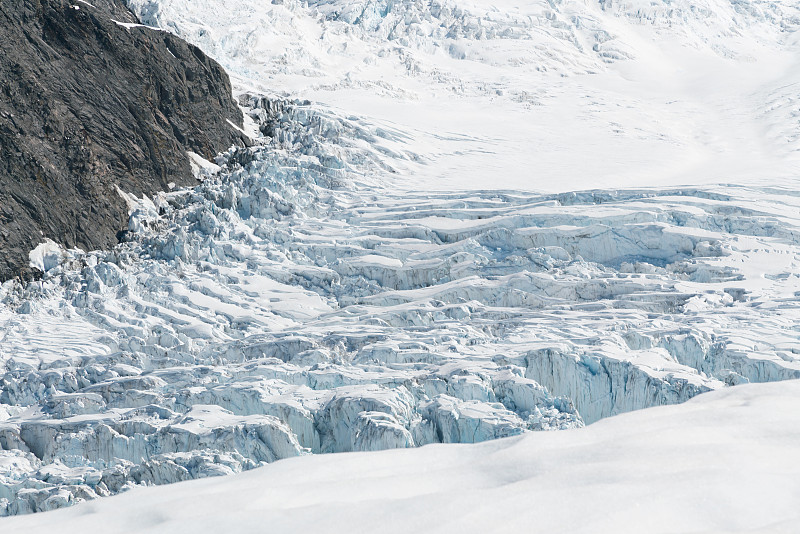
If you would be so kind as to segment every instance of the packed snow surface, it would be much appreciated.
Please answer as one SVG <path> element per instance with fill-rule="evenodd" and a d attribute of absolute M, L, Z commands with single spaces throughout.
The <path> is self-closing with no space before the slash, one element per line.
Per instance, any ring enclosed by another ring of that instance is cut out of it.
<path fill-rule="evenodd" d="M 0 515 L 45 511 L 129 489 L 244 471 L 281 459 L 320 453 L 406 448 L 437 443 L 472 443 L 547 430 L 574 430 L 622 412 L 687 401 L 699 393 L 725 389 L 710 400 L 549 436 L 532 435 L 477 448 L 426 448 L 419 452 L 298 460 L 239 479 L 245 486 L 283 472 L 305 482 L 298 492 L 318 490 L 308 472 L 367 472 L 373 462 L 387 461 L 386 476 L 438 462 L 455 467 L 429 479 L 445 517 L 457 516 L 483 498 L 479 491 L 445 506 L 445 490 L 464 482 L 473 489 L 498 466 L 486 488 L 519 483 L 526 491 L 503 490 L 510 504 L 537 499 L 567 470 L 591 461 L 590 450 L 606 459 L 575 482 L 586 502 L 615 477 L 670 478 L 659 459 L 624 464 L 630 444 L 619 438 L 603 450 L 605 438 L 668 421 L 696 428 L 719 412 L 719 442 L 740 431 L 756 437 L 720 450 L 719 461 L 754 452 L 774 416 L 778 439 L 789 440 L 792 413 L 769 411 L 779 396 L 787 406 L 795 384 L 727 392 L 730 385 L 800 378 L 800 125 L 799 7 L 790 1 L 556 2 L 265 2 L 253 0 L 129 0 L 144 24 L 166 28 L 196 43 L 230 69 L 254 147 L 221 153 L 214 163 L 189 155 L 202 184 L 140 200 L 121 190 L 132 211 L 126 241 L 110 252 L 68 251 L 46 242 L 32 252 L 31 263 L 46 272 L 41 282 L 0 286 Z M 677 470 L 689 433 L 650 441 Z M 734 510 L 727 471 L 708 473 L 713 498 Z M 686 477 L 719 448 L 700 440 L 686 455 Z M 551 483 L 526 470 L 543 447 L 550 451 Z M 771 487 L 775 511 L 798 492 L 786 479 Z M 736 403 L 761 393 L 764 409 L 739 418 Z M 461 478 L 444 476 L 487 455 Z M 563 521 L 578 521 L 554 492 Z M 413 492 L 409 507 L 428 497 Z M 755 513 L 741 524 L 759 526 Z M 675 494 L 675 518 L 684 502 Z"/>
<path fill-rule="evenodd" d="M 637 533 L 796 532 L 800 516 L 800 463 L 800 380 L 781 383 L 741 386 L 700 396 L 683 405 L 655 408 L 610 418 L 583 429 L 552 433 L 535 433 L 474 445 L 431 445 L 419 449 L 306 457 L 282 461 L 264 468 L 234 476 L 147 489 L 52 513 L 4 519 L 4 526 L 14 532 L 80 534 L 100 528 L 109 534 L 255 532 L 397 533 L 416 532 L 456 533 L 471 532 Z"/>

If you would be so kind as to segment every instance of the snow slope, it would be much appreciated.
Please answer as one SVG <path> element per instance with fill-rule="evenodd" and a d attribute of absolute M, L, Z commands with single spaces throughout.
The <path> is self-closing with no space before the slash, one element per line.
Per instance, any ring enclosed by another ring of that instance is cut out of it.
<path fill-rule="evenodd" d="M 110 534 L 125 533 L 308 532 L 322 530 L 329 533 L 408 532 L 615 532 L 620 533 L 795 532 L 800 516 L 800 468 L 795 460 L 800 452 L 800 380 L 781 383 L 743 386 L 707 394 L 679 406 L 654 408 L 607 419 L 584 429 L 553 433 L 537 433 L 475 445 L 434 445 L 414 450 L 315 456 L 288 460 L 240 475 L 157 488 L 135 489 L 127 494 L 62 511 L 2 520 L 8 531 L 81 533 L 101 527 Z"/>
<path fill-rule="evenodd" d="M 255 147 L 222 153 L 213 164 L 191 156 L 202 185 L 141 200 L 126 194 L 132 212 L 126 242 L 107 252 L 66 251 L 44 243 L 30 259 L 46 271 L 42 281 L 24 286 L 11 282 L 0 289 L 0 513 L 11 515 L 52 509 L 148 485 L 237 473 L 293 456 L 486 441 L 535 431 L 574 429 L 623 412 L 681 402 L 731 385 L 800 378 L 800 198 L 798 191 L 797 6 L 792 2 L 674 2 L 388 3 L 130 0 L 143 23 L 169 29 L 199 44 L 231 70 Z"/>
<path fill-rule="evenodd" d="M 557 192 L 596 188 L 651 187 L 724 183 L 791 185 L 800 165 L 796 90 L 800 81 L 797 49 L 800 8 L 792 0 L 564 1 L 457 0 L 449 1 L 330 0 L 265 2 L 254 0 L 129 0 L 130 6 L 146 23 L 165 27 L 198 45 L 226 66 L 239 89 L 308 99 L 381 122 L 410 134 L 404 145 L 421 163 L 393 183 L 396 188 L 418 190 L 484 189 L 490 180 L 493 188 Z"/>

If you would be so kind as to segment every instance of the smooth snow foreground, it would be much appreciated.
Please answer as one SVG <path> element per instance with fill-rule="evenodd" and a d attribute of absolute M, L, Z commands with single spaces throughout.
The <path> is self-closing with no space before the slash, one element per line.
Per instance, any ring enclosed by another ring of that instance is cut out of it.
<path fill-rule="evenodd" d="M 127 494 L 55 512 L 2 520 L 4 532 L 83 534 L 87 532 L 123 533 L 322 532 L 331 533 L 484 532 L 672 532 L 797 532 L 800 511 L 800 380 L 780 383 L 740 386 L 703 395 L 679 406 L 654 408 L 610 418 L 583 429 L 553 433 L 535 433 L 474 445 L 431 445 L 420 449 L 314 456 L 288 460 L 243 474 L 149 489 L 135 489 Z"/>

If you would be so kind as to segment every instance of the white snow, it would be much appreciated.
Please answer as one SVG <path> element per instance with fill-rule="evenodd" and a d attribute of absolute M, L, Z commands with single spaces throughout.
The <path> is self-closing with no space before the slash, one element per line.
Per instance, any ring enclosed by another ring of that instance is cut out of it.
<path fill-rule="evenodd" d="M 157 488 L 136 489 L 119 496 L 51 513 L 2 520 L 8 531 L 82 533 L 100 528 L 111 534 L 253 532 L 290 532 L 365 533 L 530 531 L 588 533 L 605 532 L 628 533 L 794 532 L 800 518 L 800 468 L 796 459 L 800 451 L 800 380 L 781 383 L 743 386 L 706 394 L 679 406 L 653 408 L 608 419 L 583 429 L 554 433 L 535 433 L 474 445 L 432 445 L 417 449 L 315 456 L 286 460 L 247 473 Z"/>
<path fill-rule="evenodd" d="M 45 272 L 61 264 L 63 260 L 62 259 L 68 252 L 62 246 L 49 239 L 47 239 L 35 247 L 29 254 L 29 265 L 40 270 L 40 271 Z"/>
<path fill-rule="evenodd" d="M 112 19 L 113 22 L 122 27 L 128 30 L 135 28 L 144 28 L 157 31 L 161 31 L 161 28 L 141 24 L 133 23 L 129 23 L 117 21 Z M 74 9 L 78 9 L 77 5 Z"/>
<path fill-rule="evenodd" d="M 413 190 L 509 189 L 552 192 L 596 188 L 643 187 L 736 183 L 793 186 L 800 163 L 800 139 L 796 132 L 797 87 L 800 82 L 796 32 L 800 24 L 799 5 L 792 1 L 728 0 L 627 2 L 464 0 L 430 2 L 370 0 L 358 2 L 335 0 L 264 2 L 253 0 L 217 0 L 129 0 L 130 7 L 147 23 L 169 29 L 206 50 L 230 71 L 238 89 L 282 94 L 323 103 L 407 134 L 398 145 L 420 162 L 392 183 L 394 187 Z"/>
<path fill-rule="evenodd" d="M 187 151 L 191 167 L 196 177 L 200 178 L 208 174 L 213 174 L 222 170 L 219 166 L 207 160 L 195 152 Z"/>

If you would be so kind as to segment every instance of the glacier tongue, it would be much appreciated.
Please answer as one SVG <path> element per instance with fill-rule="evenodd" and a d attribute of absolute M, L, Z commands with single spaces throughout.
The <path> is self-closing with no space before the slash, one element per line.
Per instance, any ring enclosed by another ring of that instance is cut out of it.
<path fill-rule="evenodd" d="M 728 128 L 717 101 L 705 116 L 707 100 L 658 102 L 633 80 L 634 96 L 615 93 L 608 65 L 624 65 L 654 45 L 640 43 L 642 27 L 662 38 L 674 29 L 691 48 L 708 51 L 721 62 L 748 60 L 742 36 L 769 50 L 797 25 L 797 8 L 791 2 L 741 3 L 706 2 L 698 15 L 692 3 L 534 2 L 521 10 L 444 2 L 257 2 L 181 1 L 129 0 L 144 23 L 171 29 L 200 45 L 232 71 L 256 146 L 222 153 L 213 164 L 194 161 L 201 185 L 130 202 L 131 215 L 124 243 L 107 253 L 48 249 L 32 259 L 47 267 L 39 283 L 0 285 L 0 515 L 44 511 L 146 485 L 234 473 L 290 456 L 484 441 L 532 431 L 576 428 L 618 413 L 686 400 L 700 393 L 741 383 L 800 378 L 800 196 L 780 182 L 725 185 L 614 187 L 583 191 L 573 182 L 529 190 L 530 176 L 556 181 L 572 172 L 573 159 L 595 169 L 576 178 L 604 184 L 620 151 L 642 159 L 623 162 L 638 176 L 659 162 L 696 158 L 697 138 L 705 151 L 759 166 L 763 154 L 736 150 L 756 144 L 738 129 L 718 143 Z M 377 98 L 467 115 L 477 101 L 478 135 L 359 116 L 303 99 L 307 96 L 354 94 L 368 104 Z M 796 161 L 797 138 L 784 130 L 796 100 L 788 84 L 758 93 L 759 140 L 783 140 L 764 152 L 778 161 Z M 564 95 L 587 100 L 593 118 L 621 106 L 611 118 L 561 123 Z M 505 164 L 508 156 L 521 157 L 527 187 L 507 187 Z M 698 120 L 697 132 L 686 134 L 682 120 L 661 123 L 651 106 Z M 465 183 L 447 190 L 447 158 L 456 158 Z M 542 128 L 489 134 L 499 128 L 532 124 L 549 113 L 559 118 Z M 589 157 L 576 156 L 573 130 L 586 127 Z M 296 100 L 265 93 L 264 83 L 296 91 Z M 557 145 L 565 130 L 570 137 L 568 158 Z M 545 136 L 554 144 L 531 150 Z M 612 139 L 598 149 L 595 139 Z"/>
<path fill-rule="evenodd" d="M 625 190 L 549 195 L 519 192 L 401 193 L 359 182 L 333 138 L 320 145 L 280 148 L 272 144 L 231 152 L 217 159 L 222 168 L 192 190 L 164 194 L 132 211 L 128 240 L 110 252 L 71 252 L 38 283 L 2 285 L 3 363 L 0 432 L 3 510 L 8 514 L 46 510 L 124 490 L 135 484 L 157 484 L 240 471 L 300 454 L 410 447 L 439 442 L 471 443 L 536 430 L 575 428 L 617 413 L 686 400 L 699 393 L 737 383 L 800 378 L 800 312 L 795 295 L 799 288 L 798 197 L 731 186 L 662 192 Z M 340 159 L 341 165 L 322 166 L 321 154 Z"/>

